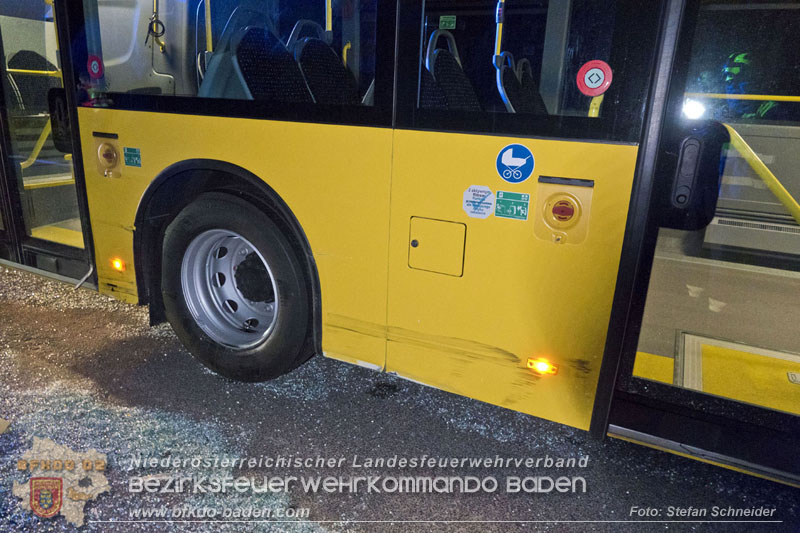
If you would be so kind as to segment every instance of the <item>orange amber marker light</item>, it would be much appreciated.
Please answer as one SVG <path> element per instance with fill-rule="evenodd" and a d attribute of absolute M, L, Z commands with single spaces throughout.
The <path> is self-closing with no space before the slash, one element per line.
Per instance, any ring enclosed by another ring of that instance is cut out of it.
<path fill-rule="evenodd" d="M 541 358 L 536 359 L 528 359 L 527 363 L 527 367 L 535 373 L 539 375 L 554 375 L 558 372 L 558 367 L 549 362 L 547 359 Z"/>
<path fill-rule="evenodd" d="M 125 271 L 126 267 L 125 263 L 122 259 L 118 258 L 115 258 L 111 259 L 111 265 L 113 269 L 120 272 Z"/>

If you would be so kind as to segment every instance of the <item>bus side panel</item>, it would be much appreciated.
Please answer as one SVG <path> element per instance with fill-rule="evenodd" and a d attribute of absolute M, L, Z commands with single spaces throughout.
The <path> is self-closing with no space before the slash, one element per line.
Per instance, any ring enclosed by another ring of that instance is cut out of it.
<path fill-rule="evenodd" d="M 397 130 L 395 134 L 390 251 L 387 369 L 410 379 L 474 398 L 586 430 L 589 426 L 613 298 L 638 148 L 633 146 Z M 456 270 L 432 272 L 449 261 L 437 254 L 457 255 L 444 243 L 449 234 L 432 235 L 416 228 L 420 218 L 466 226 L 461 276 Z M 563 193 L 573 195 L 581 205 L 575 225 L 565 231 L 565 242 L 555 242 L 554 233 L 543 231 L 542 221 L 554 210 L 544 200 Z M 522 144 L 531 150 L 535 163 L 531 177 L 516 184 L 503 181 L 496 166 L 500 155 L 512 144 Z M 482 207 L 464 206 L 467 189 L 492 192 L 496 203 Z M 557 374 L 538 376 L 527 367 L 529 359 L 545 358 L 557 366 Z M 594 187 L 563 186 L 548 177 L 594 180 Z M 507 193 L 529 194 L 527 218 L 519 207 L 521 197 Z M 421 266 L 409 261 L 421 256 Z"/>
<path fill-rule="evenodd" d="M 100 291 L 131 302 L 137 301 L 132 243 L 133 223 L 139 202 L 151 182 L 165 167 L 189 159 L 213 159 L 237 165 L 262 178 L 277 192 L 293 212 L 306 233 L 319 271 L 323 317 L 323 349 L 329 356 L 383 368 L 385 357 L 385 335 L 388 229 L 392 134 L 390 129 L 369 128 L 81 108 L 79 116 L 90 216 L 93 230 Z M 115 177 L 105 177 L 97 163 L 97 145 L 106 141 L 116 145 L 121 160 Z M 358 332 L 348 327 L 348 321 L 367 321 L 378 323 L 378 331 Z M 120 257 L 127 266 L 121 273 L 112 269 L 111 260 Z M 119 139 L 98 138 L 93 132 L 117 134 Z"/>

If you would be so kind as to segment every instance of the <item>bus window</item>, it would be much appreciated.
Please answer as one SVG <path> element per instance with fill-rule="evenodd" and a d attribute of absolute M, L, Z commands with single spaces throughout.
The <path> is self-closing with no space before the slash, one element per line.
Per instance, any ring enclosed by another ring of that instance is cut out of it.
<path fill-rule="evenodd" d="M 154 4 L 148 0 L 123 3 L 98 0 L 95 11 L 86 9 L 87 27 L 98 27 L 100 32 L 86 31 L 90 69 L 81 77 L 86 105 L 109 106 L 105 95 L 112 93 L 152 94 L 331 105 L 372 105 L 375 73 L 376 0 L 305 0 L 298 2 L 279 0 L 250 1 L 214 0 L 161 0 Z M 91 37 L 98 32 L 99 39 Z"/>
<path fill-rule="evenodd" d="M 732 9 L 729 4 L 717 1 L 704 3 L 698 18 L 697 35 L 693 49 L 687 84 L 687 103 L 683 112 L 689 119 L 710 118 L 724 122 L 773 123 L 784 121 L 800 121 L 800 101 L 787 100 L 781 97 L 796 97 L 800 92 L 800 50 L 794 43 L 796 28 L 800 27 L 800 5 L 787 3 Z M 765 34 L 765 28 L 769 29 L 769 39 Z"/>
<path fill-rule="evenodd" d="M 633 375 L 645 381 L 633 380 L 627 390 L 645 390 L 662 398 L 675 398 L 674 386 L 697 393 L 691 400 L 693 407 L 719 414 L 719 397 L 738 401 L 738 416 L 765 425 L 786 429 L 784 422 L 774 422 L 776 412 L 800 415 L 800 337 L 797 328 L 800 257 L 800 51 L 796 45 L 797 29 L 800 25 L 800 5 L 791 2 L 749 4 L 717 0 L 703 2 L 699 9 L 682 110 L 685 119 L 714 119 L 726 123 L 731 139 L 722 173 L 719 199 L 711 225 L 699 231 L 660 230 Z"/>
<path fill-rule="evenodd" d="M 400 76 L 398 83 L 400 110 L 397 115 L 401 127 L 484 133 L 639 142 L 649 79 L 639 74 L 649 68 L 654 34 L 647 31 L 656 12 L 642 16 L 640 6 L 629 0 L 610 3 L 593 0 L 566 3 L 543 0 L 482 0 L 468 3 L 439 0 L 430 0 L 420 9 L 417 29 L 401 24 L 400 53 L 401 70 L 414 68 L 408 55 L 413 54 L 417 62 L 413 81 Z"/>
<path fill-rule="evenodd" d="M 519 0 L 462 4 L 440 0 L 427 2 L 424 17 L 424 44 L 422 54 L 419 107 L 433 109 L 521 113 L 585 117 L 589 114 L 593 98 L 582 93 L 576 81 L 580 68 L 591 61 L 609 63 L 616 10 L 606 2 L 586 1 L 567 4 L 551 3 L 546 0 Z"/>
<path fill-rule="evenodd" d="M 62 152 L 53 139 L 48 104 L 48 92 L 62 85 L 52 7 L 42 2 L 22 5 L 3 5 L 0 9 L 0 30 L 4 57 L 3 88 L 5 108 L 2 119 L 9 134 L 11 169 L 8 178 L 18 191 L 26 238 L 39 240 L 80 249 L 84 247 L 83 234 L 79 215 L 71 153 Z"/>
<path fill-rule="evenodd" d="M 797 223 L 790 213 L 800 197 L 800 157 L 797 150 L 800 132 L 800 49 L 795 44 L 796 28 L 800 27 L 800 4 L 781 3 L 734 7 L 728 2 L 710 1 L 703 4 L 698 17 L 697 37 L 693 47 L 682 114 L 691 119 L 711 119 L 726 123 L 736 131 L 735 139 L 726 159 L 716 219 L 704 236 L 702 246 L 727 252 L 734 248 L 754 261 L 763 263 L 770 254 L 781 254 L 794 264 L 800 262 L 800 240 Z M 765 167 L 753 166 L 754 160 L 741 143 L 749 147 Z M 777 195 L 773 189 L 777 182 L 786 193 Z M 754 227 L 753 223 L 768 224 Z"/>

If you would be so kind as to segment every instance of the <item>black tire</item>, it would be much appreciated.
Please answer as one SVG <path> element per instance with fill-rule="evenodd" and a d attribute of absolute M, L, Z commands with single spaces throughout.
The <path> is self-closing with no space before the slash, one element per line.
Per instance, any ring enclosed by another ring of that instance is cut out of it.
<path fill-rule="evenodd" d="M 166 316 L 176 334 L 187 349 L 208 368 L 228 378 L 252 382 L 272 379 L 290 371 L 309 358 L 303 351 L 310 321 L 309 295 L 301 264 L 295 252 L 278 226 L 264 213 L 249 202 L 229 194 L 219 193 L 204 193 L 181 211 L 165 231 L 162 252 L 162 294 Z M 208 230 L 226 230 L 236 233 L 251 243 L 267 264 L 277 289 L 277 311 L 270 333 L 257 345 L 241 348 L 227 346 L 209 336 L 197 322 L 187 303 L 182 284 L 181 273 L 184 255 L 194 239 Z"/>

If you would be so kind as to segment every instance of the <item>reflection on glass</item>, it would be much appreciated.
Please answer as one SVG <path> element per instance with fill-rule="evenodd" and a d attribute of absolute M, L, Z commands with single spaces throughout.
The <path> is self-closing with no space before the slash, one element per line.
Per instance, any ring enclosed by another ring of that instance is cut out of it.
<path fill-rule="evenodd" d="M 58 151 L 53 144 L 47 99 L 48 89 L 61 86 L 61 74 L 58 66 L 56 37 L 51 8 L 45 2 L 10 6 L 7 12 L 0 7 L 0 28 L 5 56 L 6 75 L 3 81 L 12 152 L 11 156 L 21 197 L 25 229 L 28 236 L 83 249 L 84 244 L 78 211 L 71 156 Z"/>
<path fill-rule="evenodd" d="M 706 2 L 701 10 L 683 113 L 688 118 L 714 119 L 729 125 L 732 139 L 723 171 L 720 195 L 715 218 L 707 229 L 698 232 L 660 231 L 634 372 L 636 376 L 768 408 L 800 415 L 800 337 L 796 323 L 800 312 L 800 96 L 800 50 L 794 44 L 795 29 L 800 23 L 800 6 L 793 3 L 750 5 L 728 2 Z"/>

